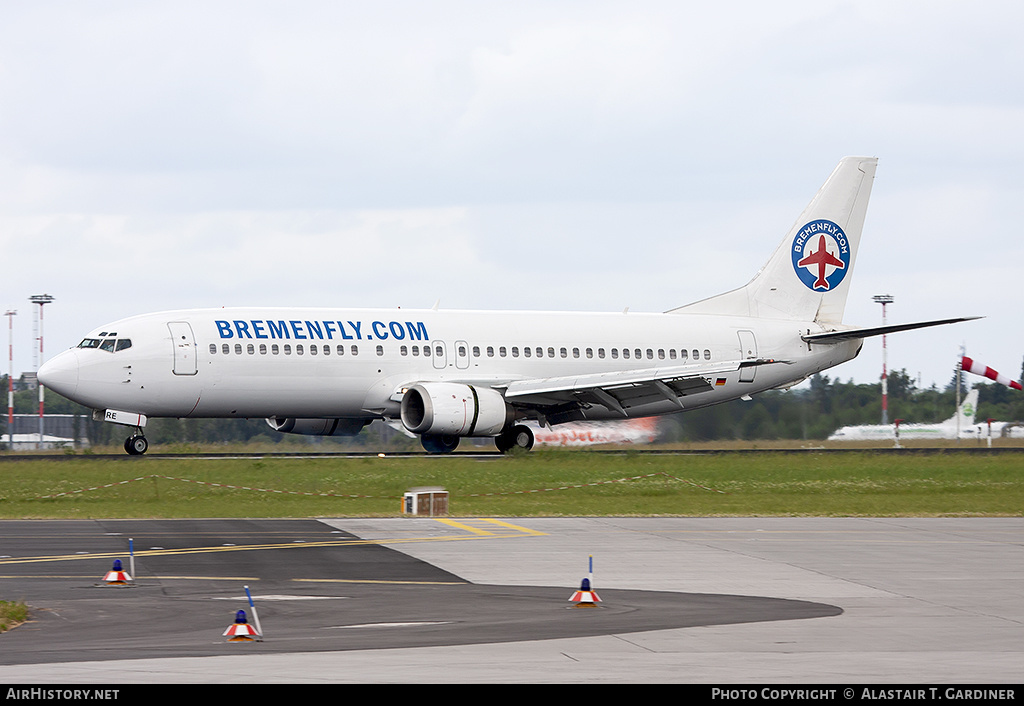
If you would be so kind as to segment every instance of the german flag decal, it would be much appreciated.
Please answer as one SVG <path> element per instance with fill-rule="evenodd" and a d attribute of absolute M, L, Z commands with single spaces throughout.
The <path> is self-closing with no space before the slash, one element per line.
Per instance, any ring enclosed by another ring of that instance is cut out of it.
<path fill-rule="evenodd" d="M 715 383 L 716 387 L 719 386 L 723 386 L 727 383 L 725 378 L 717 378 Z"/>

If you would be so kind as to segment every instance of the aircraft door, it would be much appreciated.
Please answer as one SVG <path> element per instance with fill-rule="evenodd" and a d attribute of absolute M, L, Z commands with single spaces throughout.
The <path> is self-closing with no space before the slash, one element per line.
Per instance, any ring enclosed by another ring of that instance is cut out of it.
<path fill-rule="evenodd" d="M 468 369 L 470 360 L 468 343 L 465 341 L 455 341 L 456 367 L 460 369 Z"/>
<path fill-rule="evenodd" d="M 432 356 L 434 369 L 443 369 L 447 367 L 447 349 L 445 344 L 443 341 L 435 340 L 430 344 L 433 350 L 433 354 Z"/>
<path fill-rule="evenodd" d="M 738 334 L 740 346 L 740 356 L 742 360 L 752 360 L 757 358 L 757 351 L 756 340 L 753 332 L 748 330 L 739 330 Z M 756 371 L 756 366 L 741 368 L 739 382 L 754 382 Z"/>
<path fill-rule="evenodd" d="M 173 371 L 175 375 L 196 375 L 198 370 L 196 356 L 196 345 L 193 330 L 188 322 L 169 322 L 168 327 L 170 331 L 173 348 Z"/>

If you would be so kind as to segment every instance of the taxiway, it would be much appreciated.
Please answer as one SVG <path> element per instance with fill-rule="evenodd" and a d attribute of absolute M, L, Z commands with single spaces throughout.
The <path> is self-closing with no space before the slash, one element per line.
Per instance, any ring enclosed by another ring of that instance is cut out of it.
<path fill-rule="evenodd" d="M 0 638 L 0 680 L 22 684 L 59 683 L 602 682 L 1019 683 L 1024 662 L 1024 606 L 1019 599 L 1024 581 L 1024 520 L 1016 518 L 878 519 L 757 518 L 403 518 L 399 519 L 2 521 L 0 597 L 27 600 L 35 609 L 35 619 Z M 266 637 L 262 643 L 228 644 L 221 635 L 235 609 L 245 607 L 243 585 L 252 589 Z M 113 557 L 124 558 L 128 537 L 133 536 L 138 574 L 133 588 L 97 586 Z M 604 602 L 597 609 L 572 609 L 567 599 L 588 569 L 588 557 L 594 556 L 594 585 Z"/>

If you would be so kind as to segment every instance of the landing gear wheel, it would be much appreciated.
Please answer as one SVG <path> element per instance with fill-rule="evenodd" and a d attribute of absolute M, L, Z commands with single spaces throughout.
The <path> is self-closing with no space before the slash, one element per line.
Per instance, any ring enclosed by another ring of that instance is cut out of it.
<path fill-rule="evenodd" d="M 503 431 L 500 435 L 495 438 L 495 443 L 498 450 L 503 453 L 511 451 L 517 448 L 526 451 L 532 450 L 535 440 L 534 434 L 530 428 L 524 425 L 517 425 Z"/>
<path fill-rule="evenodd" d="M 458 447 L 460 440 L 459 436 L 445 435 L 421 435 L 421 444 L 426 451 L 431 454 L 440 454 L 451 453 Z"/>
<path fill-rule="evenodd" d="M 133 435 L 124 441 L 124 450 L 130 455 L 144 455 L 148 449 L 148 442 L 144 436 L 138 435 Z"/>

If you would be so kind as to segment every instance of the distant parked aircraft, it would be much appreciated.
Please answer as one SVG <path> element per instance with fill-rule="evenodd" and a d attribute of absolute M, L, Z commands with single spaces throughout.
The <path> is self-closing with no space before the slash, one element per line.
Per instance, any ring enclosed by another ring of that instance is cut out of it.
<path fill-rule="evenodd" d="M 978 438 L 981 433 L 980 425 L 974 425 L 978 396 L 978 389 L 974 388 L 968 394 L 955 414 L 943 422 L 932 424 L 899 424 L 899 439 L 956 439 L 958 430 L 961 438 Z M 827 438 L 832 441 L 891 440 L 895 438 L 895 424 L 887 425 L 844 426 Z"/>
<path fill-rule="evenodd" d="M 616 421 L 573 422 L 545 428 L 531 421 L 526 423 L 533 429 L 536 444 L 546 446 L 584 446 L 602 444 L 645 444 L 654 442 L 657 432 L 657 419 L 652 417 Z"/>

